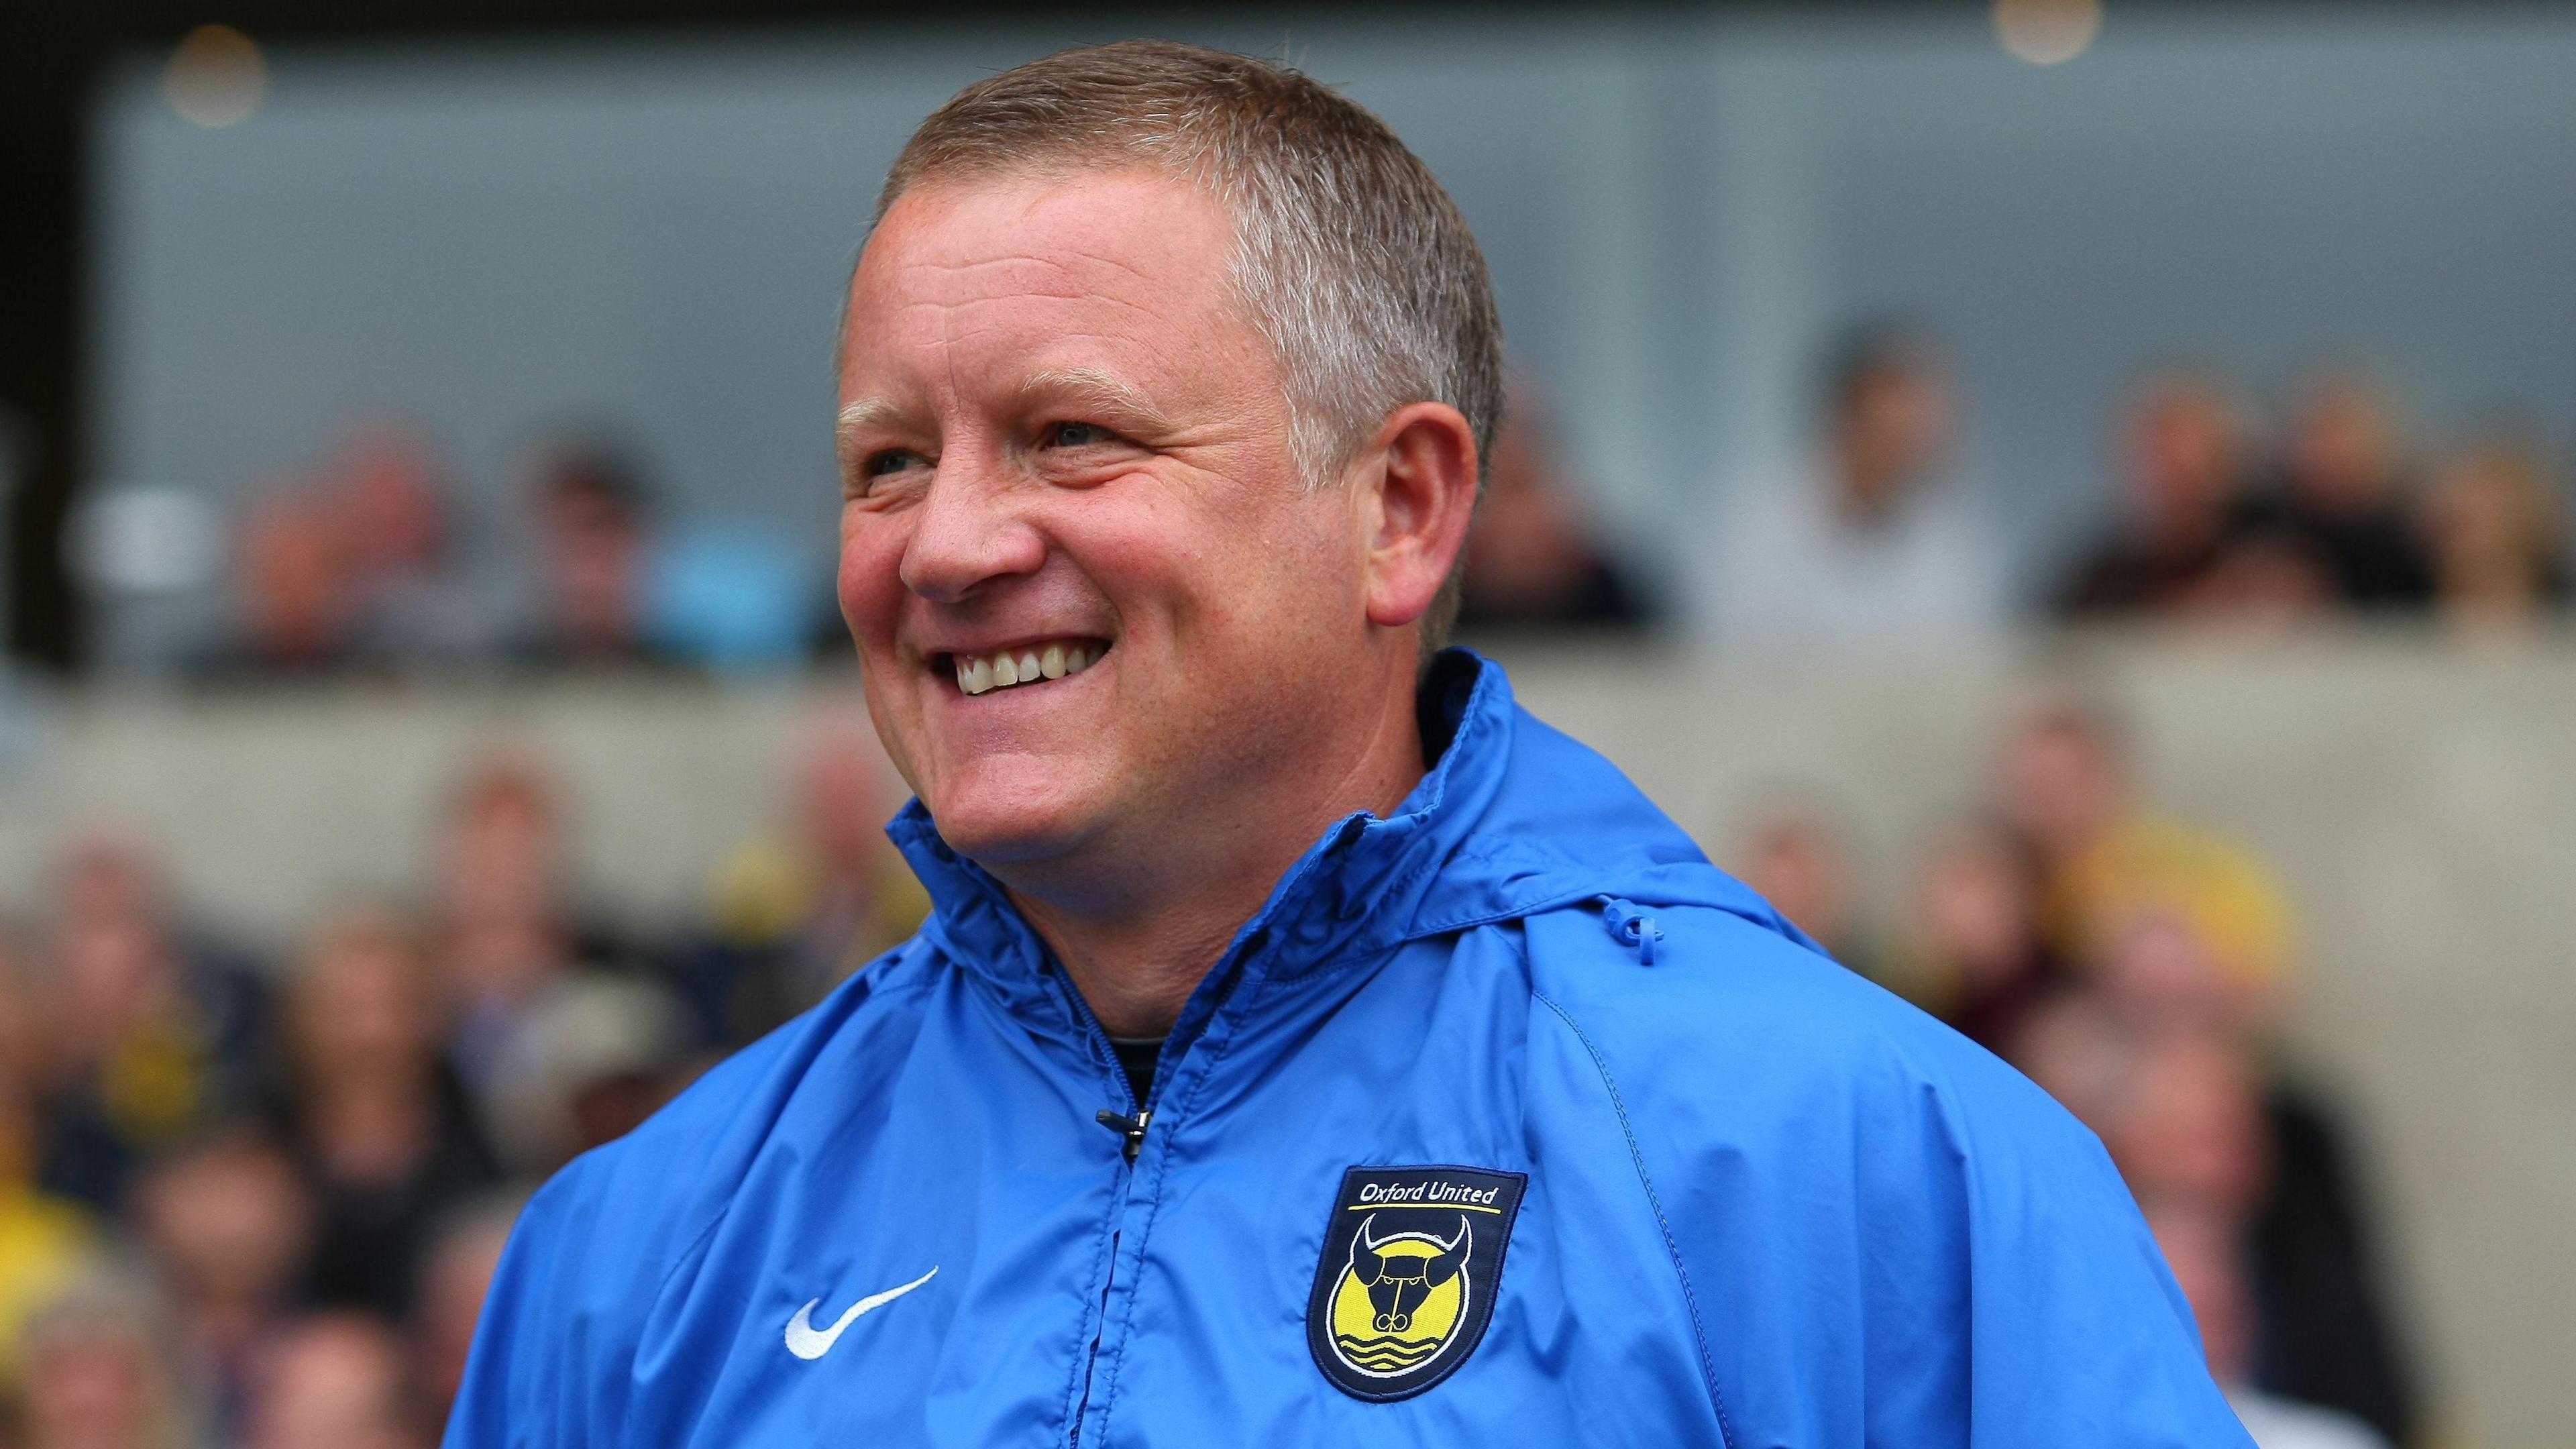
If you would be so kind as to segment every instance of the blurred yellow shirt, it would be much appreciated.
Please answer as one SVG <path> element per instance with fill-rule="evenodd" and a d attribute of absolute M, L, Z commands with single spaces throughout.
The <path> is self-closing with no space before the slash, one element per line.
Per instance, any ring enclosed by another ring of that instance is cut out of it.
<path fill-rule="evenodd" d="M 20 1337 L 27 1322 L 90 1263 L 98 1241 L 88 1214 L 77 1205 L 39 1192 L 23 1183 L 0 1186 L 0 1379 L 15 1381 Z"/>
<path fill-rule="evenodd" d="M 2235 988 L 2268 995 L 2287 982 L 2294 953 L 2291 913 L 2267 871 L 2250 852 L 2215 834 L 2142 813 L 2121 821 L 2061 870 L 2049 888 L 2046 916 L 2052 941 L 2075 962 L 2095 962 L 2112 932 L 2144 913 L 2165 913 L 2189 927 Z"/>

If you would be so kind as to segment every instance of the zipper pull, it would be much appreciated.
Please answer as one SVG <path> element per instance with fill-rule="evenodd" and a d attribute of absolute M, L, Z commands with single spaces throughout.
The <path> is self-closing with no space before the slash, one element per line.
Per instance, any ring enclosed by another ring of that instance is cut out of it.
<path fill-rule="evenodd" d="M 1120 1133 L 1124 1139 L 1123 1156 L 1130 1165 L 1137 1160 L 1151 1116 L 1151 1110 L 1140 1110 L 1133 1118 L 1110 1110 L 1102 1110 L 1096 1114 L 1096 1120 L 1103 1126 Z"/>

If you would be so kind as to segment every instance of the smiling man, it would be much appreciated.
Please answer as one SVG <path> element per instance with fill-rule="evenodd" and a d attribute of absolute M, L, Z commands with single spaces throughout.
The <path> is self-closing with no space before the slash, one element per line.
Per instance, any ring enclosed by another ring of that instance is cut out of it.
<path fill-rule="evenodd" d="M 937 902 L 924 931 L 620 1142 L 574 1163 L 530 1205 L 493 1289 L 449 1445 L 1303 1445 L 2243 1445 L 2139 1217 L 2096 1142 L 2009 1069 L 1836 966 L 1701 854 L 1605 761 L 1519 711 L 1495 666 L 1437 644 L 1500 396 L 1499 326 L 1475 242 L 1431 176 L 1375 118 L 1294 72 L 1186 46 L 1138 43 L 1068 53 L 977 83 L 924 123 L 896 164 L 850 288 L 841 353 L 842 596 L 880 735 L 918 796 L 892 828 Z"/>

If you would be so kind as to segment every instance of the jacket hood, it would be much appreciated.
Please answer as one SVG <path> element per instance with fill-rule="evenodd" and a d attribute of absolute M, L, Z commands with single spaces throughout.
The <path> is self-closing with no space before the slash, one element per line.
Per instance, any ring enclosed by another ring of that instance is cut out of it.
<path fill-rule="evenodd" d="M 1356 811 L 1330 827 L 1289 871 L 1237 939 L 1237 948 L 1257 936 L 1278 948 L 1267 976 L 1291 976 L 1372 957 L 1405 942 L 1600 898 L 1647 906 L 1701 906 L 1727 911 L 1805 944 L 1811 944 L 1753 892 L 1712 865 L 1700 848 L 1609 761 L 1518 707 L 1501 667 L 1465 649 L 1448 649 L 1433 660 L 1418 705 L 1427 747 L 1439 748 L 1434 766 L 1390 817 Z M 923 931 L 950 955 L 999 976 L 1035 975 L 1045 952 L 993 877 L 941 840 L 927 810 L 916 797 L 887 828 L 933 897 L 934 913 Z"/>

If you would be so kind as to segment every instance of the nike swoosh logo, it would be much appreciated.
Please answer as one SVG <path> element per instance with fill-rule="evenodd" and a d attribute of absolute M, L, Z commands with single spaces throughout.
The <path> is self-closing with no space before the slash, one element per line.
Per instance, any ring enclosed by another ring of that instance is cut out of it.
<path fill-rule="evenodd" d="M 816 1329 L 812 1323 L 812 1312 L 823 1302 L 819 1298 L 809 1301 L 798 1310 L 787 1325 L 784 1334 L 785 1347 L 797 1358 L 810 1361 L 821 1358 L 856 1319 L 926 1284 L 940 1270 L 935 1265 L 929 1272 L 906 1284 L 863 1298 L 845 1312 L 827 1329 Z"/>

